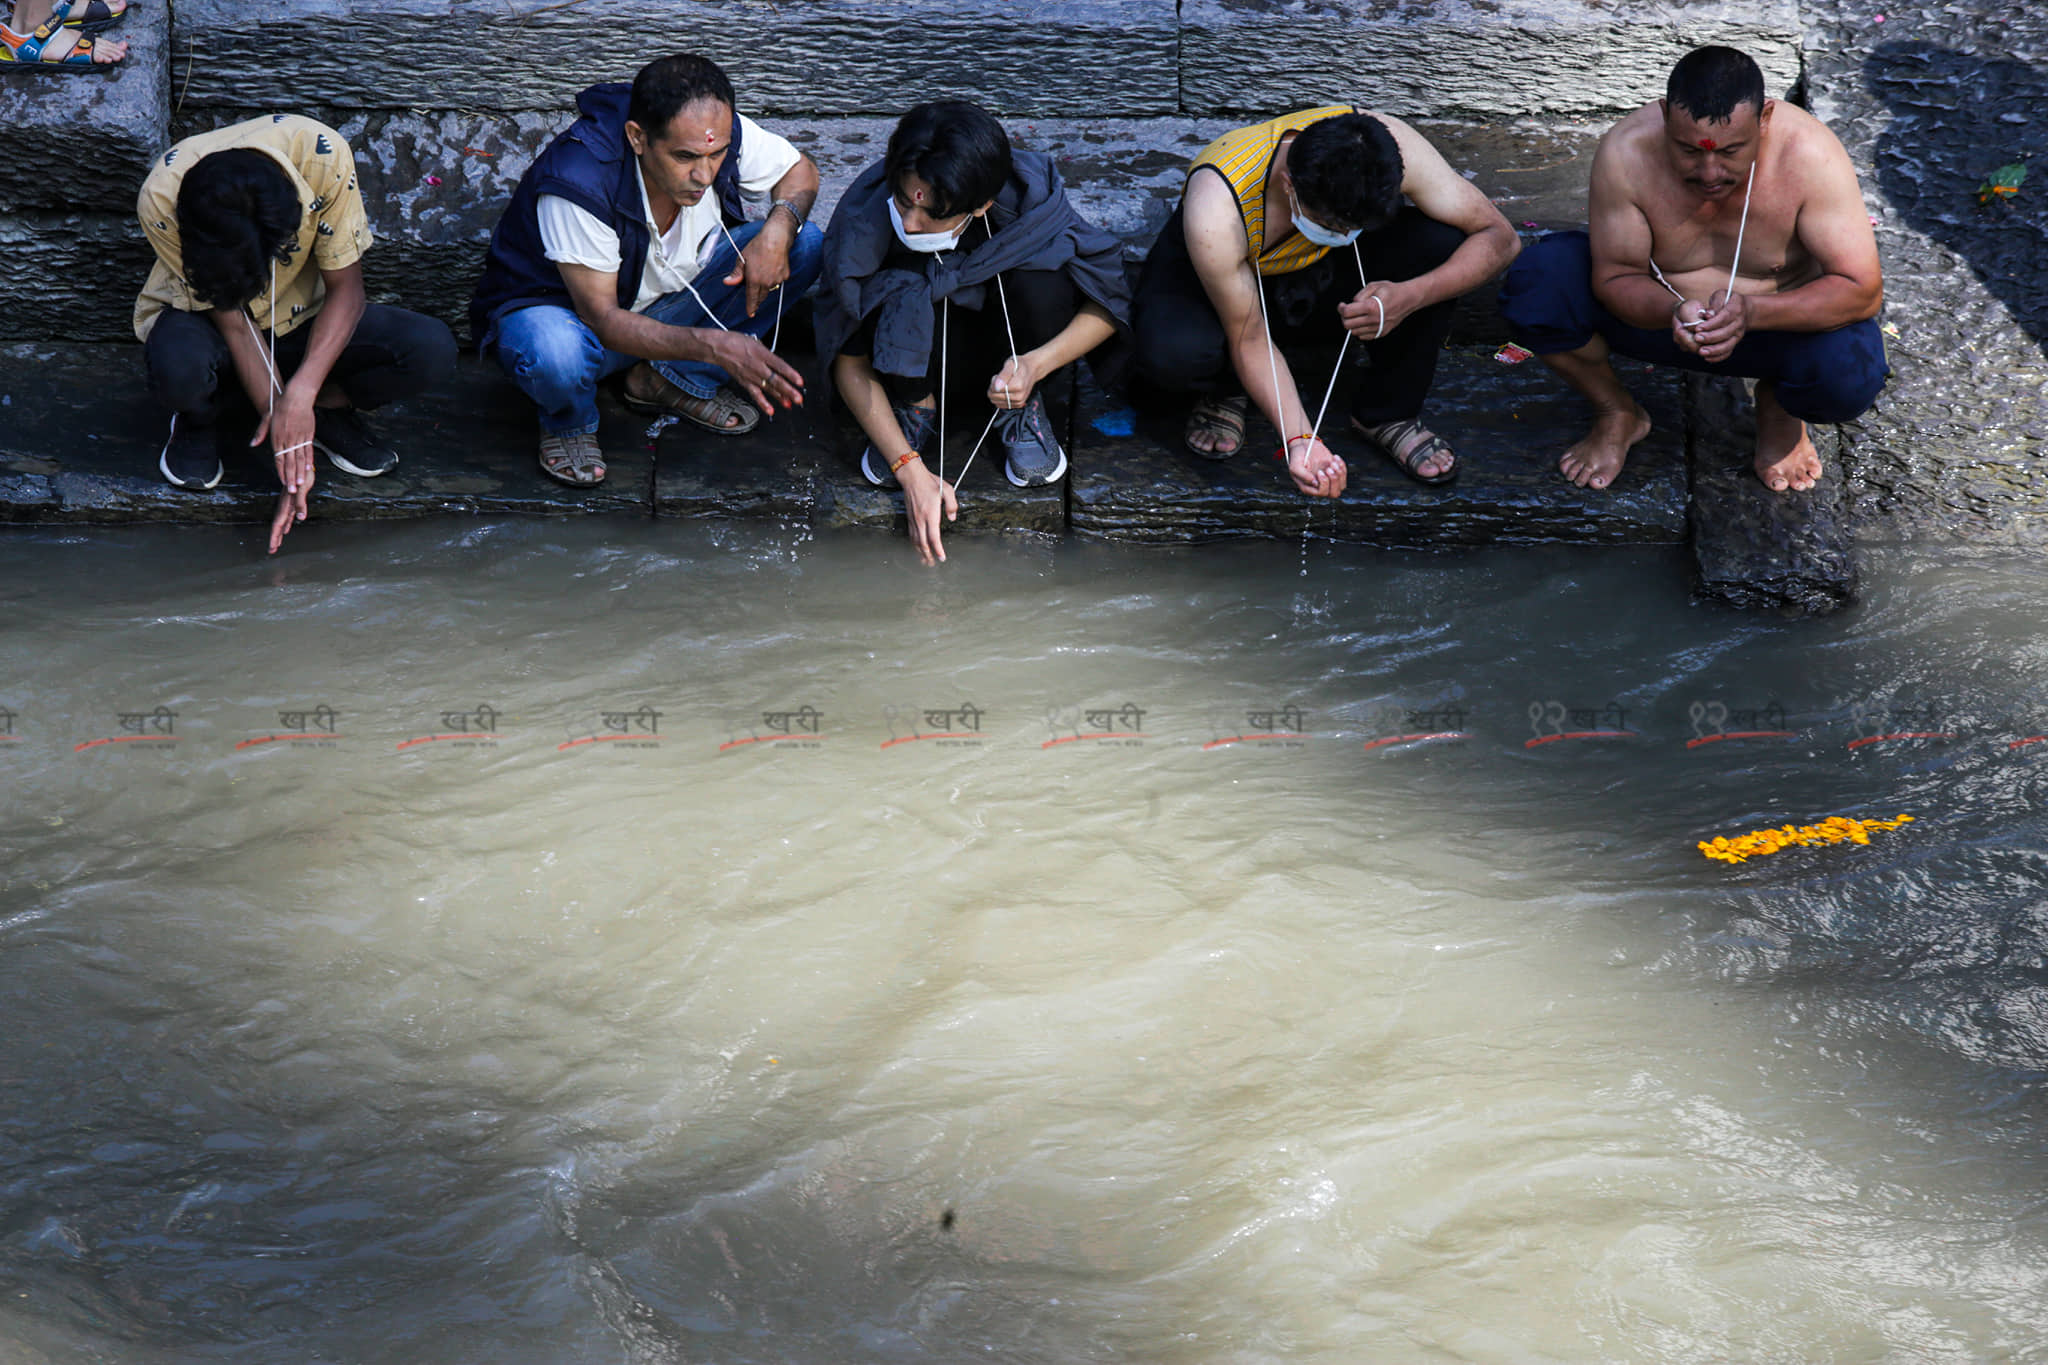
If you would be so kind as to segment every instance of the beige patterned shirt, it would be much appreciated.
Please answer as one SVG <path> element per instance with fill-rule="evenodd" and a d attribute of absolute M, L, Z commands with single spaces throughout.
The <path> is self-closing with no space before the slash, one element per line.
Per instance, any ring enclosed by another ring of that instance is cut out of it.
<path fill-rule="evenodd" d="M 134 311 L 134 330 L 144 341 L 165 307 L 190 312 L 207 311 L 214 305 L 195 296 L 184 279 L 176 215 L 177 196 L 185 172 L 207 154 L 233 148 L 253 148 L 272 156 L 288 174 L 306 211 L 288 261 L 276 266 L 276 333 L 286 335 L 316 315 L 326 295 L 320 271 L 339 270 L 358 262 L 373 242 L 351 152 L 345 140 L 332 129 L 303 115 L 265 115 L 212 132 L 186 138 L 164 153 L 142 186 L 136 206 L 141 225 L 158 258 Z M 271 297 L 268 289 L 248 304 L 259 328 L 271 327 Z"/>

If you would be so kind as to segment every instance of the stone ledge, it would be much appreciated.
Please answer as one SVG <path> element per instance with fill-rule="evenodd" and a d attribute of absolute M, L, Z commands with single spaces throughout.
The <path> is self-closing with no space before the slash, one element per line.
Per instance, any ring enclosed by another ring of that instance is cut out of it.
<path fill-rule="evenodd" d="M 1324 423 L 1325 437 L 1351 467 L 1346 494 L 1334 503 L 1301 496 L 1273 455 L 1279 439 L 1262 418 L 1252 421 L 1244 452 L 1230 461 L 1204 461 L 1183 452 L 1180 433 L 1185 411 L 1138 412 L 1092 391 L 1085 397 L 1078 437 L 1089 454 L 1073 481 L 1071 524 L 1077 535 L 1162 544 L 1251 537 L 1324 539 L 1401 547 L 1443 547 L 1509 543 L 1653 544 L 1681 542 L 1686 536 L 1686 491 L 1679 392 L 1674 374 L 1624 362 L 1623 373 L 1658 423 L 1656 431 L 1636 451 L 1615 487 L 1602 492 L 1578 489 L 1558 475 L 1556 458 L 1584 433 L 1589 417 L 1582 403 L 1540 365 L 1503 366 L 1483 350 L 1456 349 L 1445 352 L 1424 418 L 1457 449 L 1466 466 L 1455 484 L 1431 488 L 1409 479 L 1347 429 L 1345 393 L 1336 395 Z M 1328 375 L 1331 357 L 1302 356 L 1297 374 Z"/>
<path fill-rule="evenodd" d="M 1181 33 L 1181 110 L 1192 115 L 1294 108 L 1320 101 L 1361 101 L 1402 116 L 1461 116 L 1481 118 L 1616 115 L 1662 95 L 1670 68 L 1685 51 L 1709 42 L 1745 49 L 1759 62 L 1772 95 L 1786 94 L 1801 76 L 1801 30 L 1796 0 L 1695 0 L 1652 7 L 1625 0 L 1433 0 L 1424 6 L 1387 0 L 1183 0 Z"/>
<path fill-rule="evenodd" d="M 1176 0 L 1039 0 L 1025 7 L 962 8 L 945 0 L 636 0 L 624 9 L 609 0 L 312 0 L 260 9 L 243 0 L 179 0 L 176 29 L 178 53 L 197 52 L 184 98 L 187 106 L 244 110 L 301 109 L 310 104 L 376 109 L 545 110 L 566 107 L 577 90 L 597 80 L 627 79 L 648 60 L 674 50 L 696 50 L 720 61 L 749 109 L 830 114 L 901 111 L 908 92 L 928 91 L 975 99 L 1006 115 L 1111 108 L 1127 114 L 1172 113 L 1178 108 Z M 371 34 L 376 54 L 404 53 L 403 62 L 363 58 Z"/>
<path fill-rule="evenodd" d="M 1756 478 L 1753 467 L 1754 420 L 1752 403 L 1739 380 L 1688 374 L 1684 378 L 1687 421 L 1691 437 L 1691 524 L 1700 595 L 1744 609 L 1771 610 L 1798 616 L 1829 614 L 1854 603 L 1859 579 L 1853 532 L 1847 516 L 1838 429 L 1821 426 L 1810 430 L 1827 472 L 1815 489 L 1774 494 Z"/>
<path fill-rule="evenodd" d="M 0 129 L 5 129 L 5 154 L 0 156 L 0 203 L 9 209 L 94 210 L 132 214 L 137 190 L 155 156 L 167 145 L 170 20 L 165 0 L 134 6 L 108 36 L 129 41 L 129 55 L 107 73 L 55 74 L 0 66 Z"/>
<path fill-rule="evenodd" d="M 70 522 L 267 522 L 276 498 L 270 462 L 258 453 L 230 461 L 221 485 L 207 492 L 180 491 L 164 482 L 155 464 L 167 431 L 167 417 L 146 392 L 141 347 L 132 345 L 0 346 L 0 412 L 0 520 Z M 312 519 L 372 520 L 444 514 L 572 515 L 603 512 L 652 515 L 653 454 L 643 434 L 646 424 L 607 398 L 602 439 L 611 458 L 608 482 L 593 491 L 556 486 L 538 471 L 533 408 L 494 369 L 466 358 L 449 388 L 378 414 L 374 421 L 402 455 L 399 470 L 372 481 L 345 476 L 319 463 Z"/>
<path fill-rule="evenodd" d="M 0 342 L 58 339 L 68 342 L 133 341 L 133 303 L 148 275 L 154 256 L 133 216 L 132 205 L 126 213 L 0 212 L 0 252 L 23 267 L 0 276 Z"/>

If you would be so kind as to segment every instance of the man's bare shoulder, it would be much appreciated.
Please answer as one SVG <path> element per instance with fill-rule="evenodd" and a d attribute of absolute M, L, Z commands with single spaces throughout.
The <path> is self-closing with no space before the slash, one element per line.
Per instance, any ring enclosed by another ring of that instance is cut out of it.
<path fill-rule="evenodd" d="M 1806 110 L 1782 100 L 1773 101 L 1770 122 L 1770 134 L 1778 143 L 1789 164 L 1802 171 L 1845 168 L 1851 165 L 1847 151 L 1832 130 Z"/>
<path fill-rule="evenodd" d="M 1596 148 L 1595 169 L 1637 169 L 1655 155 L 1664 130 L 1664 119 L 1660 102 L 1652 101 L 1621 119 L 1602 136 Z"/>

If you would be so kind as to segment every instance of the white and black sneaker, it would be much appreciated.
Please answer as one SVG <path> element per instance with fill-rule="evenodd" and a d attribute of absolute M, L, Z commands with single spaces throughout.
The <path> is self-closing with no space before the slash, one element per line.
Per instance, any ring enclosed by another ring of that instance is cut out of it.
<path fill-rule="evenodd" d="M 202 491 L 214 488 L 223 476 L 223 465 L 219 455 L 218 433 L 215 427 L 180 421 L 174 413 L 168 436 L 159 458 L 159 470 L 171 485 L 183 490 Z"/>
<path fill-rule="evenodd" d="M 316 431 L 313 444 L 338 470 L 361 477 L 374 477 L 388 473 L 398 466 L 398 454 L 373 433 L 360 414 L 351 408 L 325 408 L 316 410 Z"/>
<path fill-rule="evenodd" d="M 1044 486 L 1057 482 L 1067 471 L 1068 461 L 1064 451 L 1054 434 L 1043 400 L 1034 392 L 1023 408 L 1003 411 L 996 424 L 1006 453 L 1005 476 L 1014 487 Z"/>

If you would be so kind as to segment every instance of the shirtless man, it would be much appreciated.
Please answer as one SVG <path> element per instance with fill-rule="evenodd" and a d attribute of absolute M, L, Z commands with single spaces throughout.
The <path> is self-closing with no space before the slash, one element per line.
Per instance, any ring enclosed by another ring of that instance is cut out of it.
<path fill-rule="evenodd" d="M 1579 487 L 1607 488 L 1652 423 L 1609 365 L 1609 350 L 1654 363 L 1757 380 L 1755 470 L 1772 491 L 1810 489 L 1823 473 L 1805 423 L 1845 423 L 1870 407 L 1888 375 L 1876 316 L 1883 297 L 1875 240 L 1852 165 L 1836 136 L 1804 110 L 1766 97 L 1761 73 L 1749 56 L 1727 47 L 1704 47 L 1683 57 L 1670 75 L 1666 97 L 1627 116 L 1601 140 L 1592 173 L 1588 232 L 1555 233 L 1527 249 L 1504 282 L 1501 307 L 1514 335 L 1596 407 L 1593 429 L 1560 460 L 1561 471 Z"/>
<path fill-rule="evenodd" d="M 1335 498 L 1347 487 L 1348 466 L 1321 438 L 1318 406 L 1304 400 L 1280 348 L 1289 343 L 1339 343 L 1347 333 L 1372 363 L 1353 380 L 1349 424 L 1410 477 L 1427 484 L 1449 483 L 1460 468 L 1451 447 L 1420 420 L 1456 298 L 1498 274 L 1519 251 L 1519 239 L 1499 211 L 1420 134 L 1399 119 L 1346 106 L 1327 105 L 1224 134 L 1193 160 L 1180 207 L 1169 218 L 1147 258 L 1134 303 L 1137 367 L 1153 388 L 1194 400 L 1185 443 L 1193 454 L 1213 460 L 1234 456 L 1244 445 L 1247 394 L 1282 436 L 1288 473 L 1303 494 Z M 1308 398 L 1324 393 L 1323 376 L 1314 377 Z"/>

